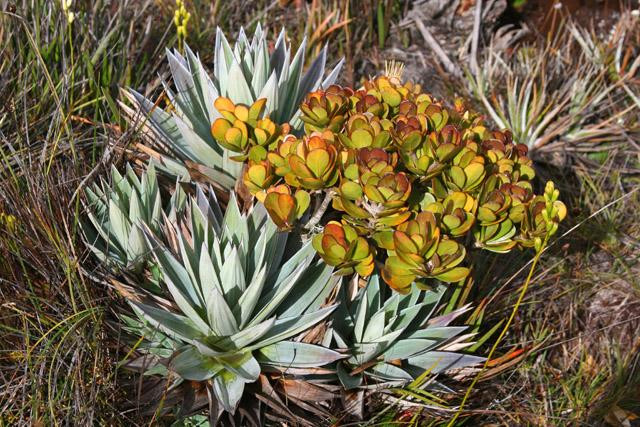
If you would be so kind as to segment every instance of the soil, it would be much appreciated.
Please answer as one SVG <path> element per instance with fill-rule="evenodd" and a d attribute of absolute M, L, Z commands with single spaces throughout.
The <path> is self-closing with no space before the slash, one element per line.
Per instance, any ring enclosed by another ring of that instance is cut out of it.
<path fill-rule="evenodd" d="M 529 28 L 543 35 L 551 34 L 560 24 L 564 17 L 570 16 L 580 24 L 588 28 L 592 27 L 601 30 L 607 31 L 616 20 L 623 5 L 620 0 L 527 0 L 520 8 L 514 8 L 511 2 L 501 20 L 502 24 L 513 23 L 511 24 L 523 23 L 527 24 Z M 638 1 L 634 0 L 630 6 L 638 8 Z"/>

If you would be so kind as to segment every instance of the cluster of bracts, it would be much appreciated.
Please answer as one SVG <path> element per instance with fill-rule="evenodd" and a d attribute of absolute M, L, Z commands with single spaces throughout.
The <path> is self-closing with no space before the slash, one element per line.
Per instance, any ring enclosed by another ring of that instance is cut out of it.
<path fill-rule="evenodd" d="M 558 199 L 558 192 L 550 184 L 543 195 L 535 195 L 531 186 L 535 173 L 525 145 L 513 143 L 510 132 L 489 130 L 479 115 L 469 110 L 458 100 L 450 109 L 411 83 L 401 84 L 396 78 L 378 77 L 357 90 L 335 85 L 309 94 L 301 106 L 301 120 L 305 123 L 303 136 L 291 134 L 289 125 L 278 125 L 263 114 L 267 100 L 261 99 L 250 106 L 235 104 L 226 98 L 217 98 L 215 105 L 223 116 L 212 123 L 212 134 L 219 144 L 237 154 L 232 159 L 246 163 L 243 182 L 251 193 L 264 204 L 274 222 L 283 230 L 293 228 L 299 220 L 317 215 L 323 200 L 330 198 L 332 211 L 323 216 L 329 220 L 313 238 L 313 246 L 326 263 L 337 267 L 341 274 L 370 275 L 378 267 L 385 282 L 398 292 L 409 292 L 412 283 L 428 286 L 429 278 L 451 283 L 464 279 L 470 272 L 464 265 L 467 241 L 476 247 L 501 253 L 516 247 L 540 247 L 545 236 L 553 234 L 558 223 L 566 214 L 566 208 Z"/>

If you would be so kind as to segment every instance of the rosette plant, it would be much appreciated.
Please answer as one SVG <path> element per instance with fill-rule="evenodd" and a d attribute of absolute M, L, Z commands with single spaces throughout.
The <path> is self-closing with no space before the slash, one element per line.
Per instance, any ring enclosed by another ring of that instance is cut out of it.
<path fill-rule="evenodd" d="M 153 135 L 152 142 L 156 150 L 145 150 L 164 170 L 188 180 L 193 174 L 204 177 L 212 184 L 225 191 L 233 189 L 237 178 L 241 175 L 242 165 L 231 160 L 238 148 L 241 139 L 236 131 L 225 131 L 222 137 L 214 138 L 210 126 L 229 111 L 215 101 L 222 96 L 242 110 L 247 110 L 261 99 L 262 113 L 275 125 L 289 123 L 295 131 L 303 127 L 299 110 L 300 104 L 307 94 L 321 88 L 327 88 L 335 81 L 341 68 L 342 60 L 325 77 L 326 48 L 314 59 L 304 74 L 306 41 L 302 42 L 295 54 L 286 39 L 284 29 L 278 37 L 271 52 L 266 33 L 259 24 L 250 40 L 242 27 L 233 48 L 219 27 L 216 34 L 212 75 L 208 74 L 198 56 L 186 46 L 184 56 L 176 50 L 166 53 L 175 86 L 174 92 L 167 81 L 163 83 L 168 99 L 168 108 L 164 109 L 131 88 L 123 93 L 134 106 L 135 110 L 122 105 L 132 122 L 147 118 L 145 129 Z M 223 125 L 216 127 L 216 137 Z M 273 126 L 269 125 L 265 131 L 270 133 Z"/>
<path fill-rule="evenodd" d="M 365 287 L 361 288 L 353 302 L 344 294 L 340 298 L 341 304 L 333 317 L 332 326 L 324 337 L 325 343 L 332 342 L 336 347 L 350 356 L 338 361 L 336 371 L 339 382 L 347 392 L 363 393 L 394 387 L 401 387 L 423 375 L 426 371 L 434 375 L 448 371 L 476 365 L 485 359 L 449 350 L 446 348 L 467 337 L 461 335 L 467 327 L 449 326 L 458 313 L 435 316 L 438 305 L 447 288 L 442 285 L 431 291 L 414 291 L 407 294 L 394 293 L 389 296 L 389 290 L 381 285 L 377 274 L 373 274 Z M 433 380 L 424 387 L 447 389 L 441 384 Z M 361 413 L 363 409 L 353 408 L 354 413 Z"/>
<path fill-rule="evenodd" d="M 144 348 L 165 348 L 149 367 L 157 372 L 156 365 L 161 364 L 184 381 L 205 382 L 217 407 L 233 414 L 247 384 L 257 381 L 264 370 L 275 369 L 284 374 L 293 369 L 299 374 L 305 370 L 332 363 L 343 357 L 342 353 L 320 346 L 291 339 L 327 318 L 335 310 L 335 305 L 323 305 L 335 283 L 331 276 L 332 268 L 321 262 L 314 261 L 314 252 L 309 243 L 296 249 L 286 234 L 279 232 L 259 204 L 246 215 L 241 214 L 233 193 L 224 216 L 211 190 L 207 197 L 198 186 L 197 196 L 189 201 L 185 214 L 174 223 L 166 224 L 164 236 L 158 236 L 149 227 L 141 224 L 162 276 L 161 282 L 166 294 L 163 298 L 151 295 L 130 301 L 142 325 L 148 325 L 160 331 L 160 335 L 142 336 L 146 339 L 159 338 L 165 342 L 147 343 Z"/>
<path fill-rule="evenodd" d="M 88 221 L 80 222 L 88 246 L 101 261 L 117 268 L 139 272 L 151 257 L 142 231 L 137 227 L 137 223 L 145 223 L 152 231 L 159 231 L 164 216 L 175 217 L 184 205 L 186 196 L 177 185 L 171 199 L 163 202 L 154 166 L 150 165 L 139 178 L 129 164 L 125 174 L 121 175 L 115 167 L 111 167 L 111 182 L 103 180 L 85 189 Z"/>

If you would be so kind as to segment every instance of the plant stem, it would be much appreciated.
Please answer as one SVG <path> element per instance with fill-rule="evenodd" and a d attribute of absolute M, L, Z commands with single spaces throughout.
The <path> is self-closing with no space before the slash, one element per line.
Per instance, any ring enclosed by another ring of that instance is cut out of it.
<path fill-rule="evenodd" d="M 482 374 L 486 369 L 495 351 L 505 335 L 513 320 L 526 293 L 536 266 L 548 242 L 548 236 L 544 239 L 544 243 L 537 252 L 534 259 L 526 279 L 521 289 L 519 296 L 507 322 L 492 347 L 487 357 L 483 366 L 467 389 L 459 408 L 447 425 L 447 427 L 452 427 L 459 416 L 462 412 L 465 404 L 469 397 L 474 387 Z"/>
<path fill-rule="evenodd" d="M 322 218 L 322 217 L 328 208 L 334 194 L 335 194 L 333 190 L 330 190 L 325 193 L 325 197 L 320 205 L 315 211 L 313 215 L 304 227 L 305 230 L 310 230 L 318 224 Z"/>

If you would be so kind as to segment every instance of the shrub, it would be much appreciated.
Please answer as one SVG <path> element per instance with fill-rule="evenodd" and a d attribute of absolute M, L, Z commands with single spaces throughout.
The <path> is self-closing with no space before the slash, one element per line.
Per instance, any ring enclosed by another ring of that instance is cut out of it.
<path fill-rule="evenodd" d="M 467 251 L 473 247 L 501 253 L 516 247 L 531 247 L 546 235 L 544 199 L 533 192 L 534 170 L 525 145 L 513 143 L 510 131 L 489 130 L 479 115 L 469 110 L 458 99 L 450 109 L 411 83 L 401 84 L 398 78 L 382 76 L 366 82 L 359 90 L 334 86 L 308 94 L 301 108 L 305 131 L 302 135 L 282 135 L 268 143 L 268 139 L 245 138 L 246 143 L 230 148 L 239 153 L 235 158 L 248 160 L 243 180 L 249 191 L 264 203 L 274 222 L 284 229 L 293 229 L 297 218 L 307 219 L 306 231 L 323 215 L 332 219 L 313 238 L 314 247 L 325 262 L 338 268 L 338 274 L 370 276 L 377 264 L 384 281 L 397 291 L 408 292 L 413 282 L 426 289 L 438 281 L 459 282 L 470 273 L 464 263 Z M 551 220 L 560 221 L 567 212 L 556 195 Z M 236 117 L 236 126 L 246 125 L 248 136 L 258 131 L 259 121 L 249 119 L 243 122 Z M 310 204 L 326 208 L 323 198 L 331 201 L 332 212 L 309 211 Z M 214 121 L 213 128 L 230 128 L 226 118 Z M 255 106 L 229 105 L 229 109 L 256 110 Z"/>
<path fill-rule="evenodd" d="M 150 107 L 154 104 L 131 91 L 130 95 L 141 112 L 150 114 L 151 128 L 169 149 L 152 159 L 162 172 L 191 181 L 191 167 L 216 188 L 177 183 L 166 215 L 158 211 L 160 192 L 152 166 L 140 181 L 130 168 L 126 180 L 114 172 L 113 186 L 87 192 L 89 216 L 109 217 L 105 228 L 114 230 L 115 240 L 106 232 L 96 254 L 106 261 L 109 275 L 137 275 L 131 292 L 124 292 L 137 317 L 121 316 L 131 334 L 141 337 L 140 358 L 128 364 L 167 378 L 171 385 L 198 383 L 207 389 L 211 416 L 217 419 L 224 411 L 243 424 L 258 402 L 241 403 L 246 384 L 256 382 L 255 397 L 292 421 L 305 412 L 328 414 L 326 404 L 355 391 L 361 399 L 377 390 L 418 382 L 443 389 L 437 381 L 421 382 L 426 373 L 438 374 L 479 363 L 482 358 L 458 352 L 470 335 L 461 335 L 465 328 L 450 325 L 462 311 L 444 311 L 439 305 L 447 293 L 447 284 L 463 280 L 471 273 L 465 258 L 471 248 L 503 253 L 516 247 L 541 249 L 567 212 L 551 182 L 540 197 L 533 193 L 534 171 L 525 146 L 512 142 L 510 132 L 488 130 L 481 117 L 456 100 L 452 108 L 422 92 L 420 86 L 401 82 L 397 72 L 367 81 L 357 90 L 329 84 L 337 77 L 334 70 L 323 84 L 324 52 L 301 81 L 302 60 L 298 53 L 291 62 L 282 34 L 269 58 L 263 33 L 258 29 L 251 44 L 242 31 L 234 51 L 219 32 L 213 80 L 208 77 L 194 54 L 187 49 L 187 58 L 171 53 L 169 59 L 179 92 L 171 97 L 178 112 L 170 113 Z M 224 210 L 215 197 L 217 191 L 229 202 Z M 103 250 L 112 239 L 119 252 Z M 282 393 L 290 406 L 286 408 L 276 393 Z M 283 381 L 277 392 L 269 384 Z M 196 195 L 186 198 L 181 188 Z M 195 404 L 185 397 L 183 407 Z M 379 276 L 390 286 L 381 288 Z M 254 405 L 251 411 L 238 406 Z"/>

